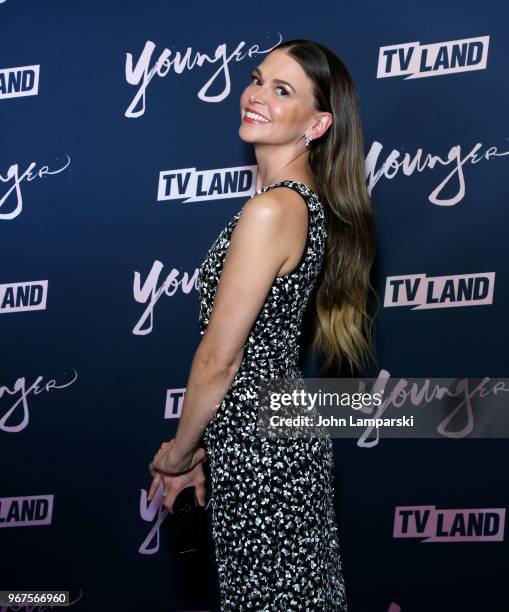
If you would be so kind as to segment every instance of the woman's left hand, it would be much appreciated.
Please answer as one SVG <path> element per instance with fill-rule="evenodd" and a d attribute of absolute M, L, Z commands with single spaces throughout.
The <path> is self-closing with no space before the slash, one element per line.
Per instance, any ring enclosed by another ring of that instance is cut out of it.
<path fill-rule="evenodd" d="M 206 459 L 206 451 L 201 447 L 194 449 L 185 455 L 177 456 L 173 448 L 174 438 L 168 442 L 164 442 L 154 457 L 151 467 L 160 472 L 169 475 L 176 475 L 185 473 L 193 469 L 199 463 Z"/>

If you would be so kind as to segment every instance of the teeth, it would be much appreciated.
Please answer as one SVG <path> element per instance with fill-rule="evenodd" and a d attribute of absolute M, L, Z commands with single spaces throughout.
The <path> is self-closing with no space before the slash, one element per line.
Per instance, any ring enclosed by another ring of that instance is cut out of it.
<path fill-rule="evenodd" d="M 246 111 L 246 116 L 253 119 L 258 121 L 269 122 L 267 119 L 262 116 L 257 114 L 250 111 Z"/>

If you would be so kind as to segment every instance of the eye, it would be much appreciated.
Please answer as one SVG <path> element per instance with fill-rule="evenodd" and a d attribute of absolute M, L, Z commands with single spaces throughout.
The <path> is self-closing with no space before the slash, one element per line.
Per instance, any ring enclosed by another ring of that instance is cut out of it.
<path fill-rule="evenodd" d="M 289 95 L 289 91 L 282 86 L 279 86 L 275 89 L 280 89 L 283 93 L 280 95 L 287 96 Z M 252 81 L 260 81 L 260 80 L 255 74 L 251 74 Z"/>

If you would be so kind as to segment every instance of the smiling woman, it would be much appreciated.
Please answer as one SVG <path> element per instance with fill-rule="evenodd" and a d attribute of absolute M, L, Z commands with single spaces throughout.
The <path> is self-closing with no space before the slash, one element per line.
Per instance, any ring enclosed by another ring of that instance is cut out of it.
<path fill-rule="evenodd" d="M 210 460 L 213 507 L 213 535 L 218 569 L 222 611 L 265 610 L 346 612 L 347 605 L 334 503 L 332 442 L 328 436 L 301 438 L 261 437 L 257 434 L 258 394 L 263 380 L 304 376 L 298 364 L 304 313 L 316 290 L 317 324 L 314 346 L 339 367 L 344 356 L 351 366 L 359 365 L 370 350 L 367 306 L 370 270 L 374 251 L 374 229 L 371 205 L 365 185 L 362 137 L 355 90 L 347 69 L 333 52 L 316 42 L 297 40 L 280 44 L 260 64 L 240 98 L 240 139 L 253 144 L 258 166 L 256 192 L 222 230 L 205 257 L 199 275 L 201 341 L 193 360 L 175 440 L 162 445 L 151 466 L 154 477 L 149 498 L 163 481 L 167 491 L 164 504 L 170 509 L 179 490 L 192 485 L 201 504 L 205 502 L 202 460 Z"/>

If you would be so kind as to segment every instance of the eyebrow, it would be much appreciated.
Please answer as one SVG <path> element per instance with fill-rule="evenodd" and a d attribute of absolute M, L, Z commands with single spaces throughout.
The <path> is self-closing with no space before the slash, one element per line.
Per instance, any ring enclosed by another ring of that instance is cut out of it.
<path fill-rule="evenodd" d="M 292 89 L 295 94 L 296 92 L 294 88 L 291 84 L 286 81 L 279 79 L 272 79 L 277 83 L 282 83 L 288 86 Z M 262 76 L 262 72 L 261 71 L 258 67 L 255 67 L 253 71 L 253 72 L 257 72 L 260 76 Z"/>

